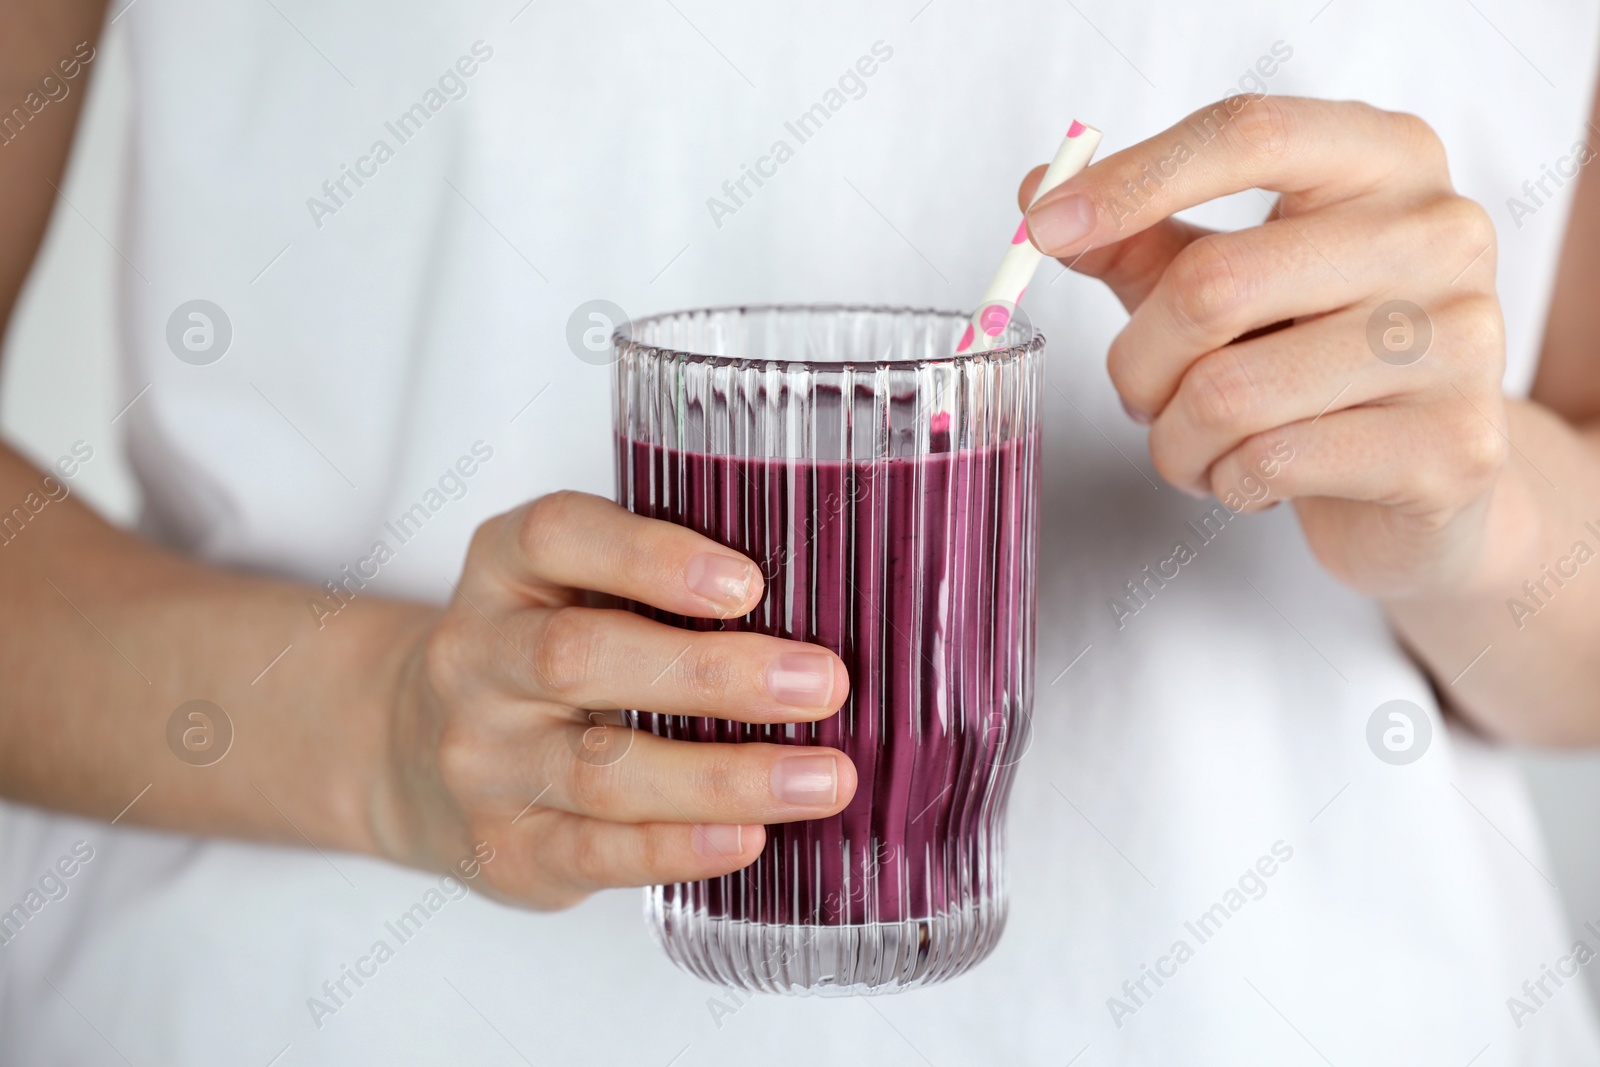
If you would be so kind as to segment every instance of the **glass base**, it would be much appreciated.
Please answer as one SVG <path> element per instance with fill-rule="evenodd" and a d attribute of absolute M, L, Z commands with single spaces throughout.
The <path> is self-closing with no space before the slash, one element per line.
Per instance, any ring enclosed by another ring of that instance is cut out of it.
<path fill-rule="evenodd" d="M 667 905 L 659 886 L 646 891 L 646 913 L 657 941 L 676 964 L 704 980 L 743 991 L 830 997 L 890 994 L 941 982 L 966 972 L 984 959 L 999 941 L 1007 918 L 1004 903 L 960 908 L 930 918 L 836 926 L 773 924 L 714 917 Z"/>

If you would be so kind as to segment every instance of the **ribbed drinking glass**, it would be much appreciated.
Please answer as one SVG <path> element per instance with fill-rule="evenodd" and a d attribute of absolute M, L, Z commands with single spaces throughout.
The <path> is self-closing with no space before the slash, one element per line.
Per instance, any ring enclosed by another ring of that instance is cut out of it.
<path fill-rule="evenodd" d="M 1030 735 L 1034 666 L 1039 444 L 1037 416 L 1045 342 L 1025 321 L 1013 321 L 992 351 L 952 356 L 969 319 L 961 313 L 872 307 L 778 306 L 688 311 L 638 320 L 616 332 L 614 407 L 619 501 L 634 512 L 691 528 L 754 559 L 765 575 L 765 595 L 753 613 L 733 620 L 691 619 L 632 604 L 651 618 L 689 629 L 751 631 L 822 645 L 837 653 L 849 670 L 850 696 L 837 715 L 816 723 L 758 725 L 705 717 L 628 712 L 628 724 L 672 739 L 836 746 L 854 762 L 860 785 L 846 810 L 826 819 L 769 826 L 764 850 L 753 864 L 725 877 L 646 890 L 647 917 L 667 955 L 697 976 L 746 990 L 833 995 L 893 992 L 944 980 L 967 970 L 991 952 L 1005 924 L 1004 814 L 1013 771 Z"/>

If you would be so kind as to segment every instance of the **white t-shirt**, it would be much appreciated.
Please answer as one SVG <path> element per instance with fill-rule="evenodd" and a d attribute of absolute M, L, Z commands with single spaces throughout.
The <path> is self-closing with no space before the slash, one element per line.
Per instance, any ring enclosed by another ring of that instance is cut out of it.
<path fill-rule="evenodd" d="M 369 555 L 388 522 L 424 502 L 428 519 L 372 582 L 373 591 L 443 601 L 475 523 L 557 487 L 612 492 L 608 370 L 576 358 L 565 337 L 575 308 L 605 298 L 631 313 L 740 302 L 837 301 L 964 307 L 975 301 L 1016 223 L 1015 186 L 1076 117 L 1103 127 L 1112 152 L 1239 88 L 1362 100 L 1423 115 L 1446 140 L 1458 189 L 1488 205 L 1498 224 L 1511 391 L 1528 387 L 1570 187 L 1515 219 L 1505 203 L 1582 139 L 1598 28 L 1594 3 L 1223 3 L 811 4 L 782 15 L 734 2 L 228 4 L 145 0 L 118 20 L 134 50 L 133 172 L 120 244 L 149 280 L 122 279 L 125 395 L 150 387 L 122 421 L 143 494 L 143 531 L 206 560 L 325 582 Z M 675 970 L 648 938 L 636 890 L 602 893 L 569 913 L 536 915 L 470 896 L 448 900 L 329 1016 L 311 1005 L 439 880 L 358 857 L 181 838 L 6 808 L 0 820 L 0 910 L 22 901 L 82 839 L 93 853 L 0 949 L 0 1060 L 10 1063 L 601 1063 L 1550 1064 L 1600 1061 L 1600 1045 L 1579 980 L 1525 992 L 1592 932 L 1566 929 L 1520 778 L 1502 754 L 1440 721 L 1431 684 L 1399 648 L 1377 606 L 1332 582 L 1308 554 L 1290 508 L 1234 520 L 1204 544 L 1185 525 L 1209 509 L 1159 482 L 1108 383 L 1102 357 L 1125 316 L 1102 286 L 1046 264 L 1027 306 L 1050 340 L 1035 738 L 1010 802 L 1010 926 L 994 956 L 958 981 L 874 1002 L 734 997 Z M 1432 745 L 1407 766 L 1380 761 L 1367 739 L 1373 711 L 1398 698 L 1426 708 Z M 168 345 L 168 318 L 196 298 L 224 309 L 232 339 L 220 361 L 186 362 Z M 1121 626 L 1109 603 L 1181 539 L 1197 556 Z M 1248 192 L 1193 214 L 1227 227 L 1259 221 L 1267 200 Z M 461 487 L 441 479 L 479 441 L 493 453 Z"/>

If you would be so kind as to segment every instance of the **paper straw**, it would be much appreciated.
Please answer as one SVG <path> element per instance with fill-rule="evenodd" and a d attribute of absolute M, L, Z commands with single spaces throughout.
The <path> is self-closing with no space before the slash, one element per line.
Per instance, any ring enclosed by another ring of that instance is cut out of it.
<path fill-rule="evenodd" d="M 1025 217 L 1014 234 L 1011 244 L 957 348 L 958 355 L 972 350 L 985 351 L 993 348 L 1005 329 L 1044 256 L 1030 241 Z M 1029 207 L 1047 192 L 1078 173 L 1087 166 L 1101 140 L 1101 131 L 1074 119 L 1056 155 L 1043 176 Z"/>

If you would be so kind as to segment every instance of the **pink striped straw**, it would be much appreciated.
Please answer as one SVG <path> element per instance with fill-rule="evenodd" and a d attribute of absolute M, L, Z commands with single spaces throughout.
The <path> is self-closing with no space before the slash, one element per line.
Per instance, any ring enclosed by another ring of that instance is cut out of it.
<path fill-rule="evenodd" d="M 987 351 L 997 344 L 1044 256 L 1030 241 L 1025 218 L 1019 225 L 1012 239 L 1011 244 L 959 344 L 956 353 L 963 354 L 970 350 Z M 1047 169 L 1030 204 L 1086 167 L 1101 142 L 1102 131 L 1074 120 L 1053 160 Z"/>

